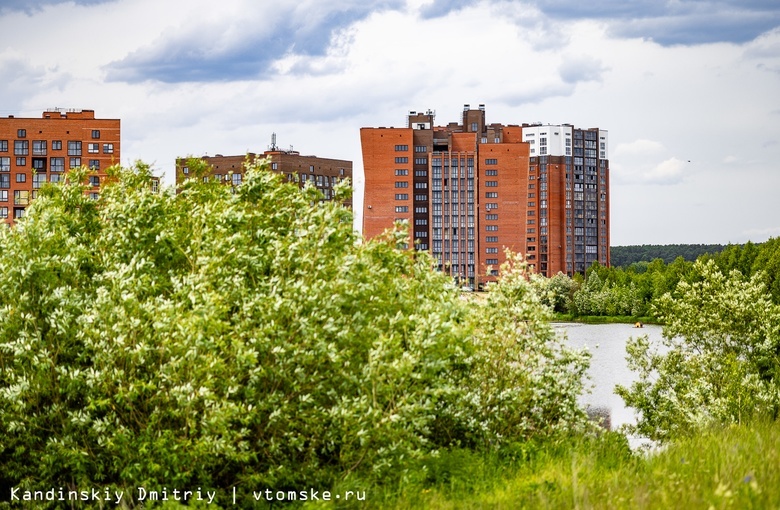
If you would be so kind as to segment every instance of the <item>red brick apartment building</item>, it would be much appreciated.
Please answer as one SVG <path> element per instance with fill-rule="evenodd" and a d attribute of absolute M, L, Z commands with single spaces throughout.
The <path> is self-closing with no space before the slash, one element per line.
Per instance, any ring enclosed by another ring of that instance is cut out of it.
<path fill-rule="evenodd" d="M 37 195 L 37 190 L 46 182 L 59 182 L 67 169 L 86 166 L 94 170 L 89 179 L 91 197 L 97 198 L 100 187 L 106 178 L 105 169 L 120 161 L 120 119 L 96 119 L 94 110 L 51 109 L 43 112 L 41 118 L 18 118 L 11 116 L 0 118 L 0 220 L 12 225 L 14 220 L 24 216 L 26 208 Z"/>
<path fill-rule="evenodd" d="M 500 265 L 505 259 L 505 248 L 524 254 L 528 262 L 543 275 L 582 273 L 595 260 L 604 265 L 609 265 L 609 169 L 607 156 L 608 132 L 597 128 L 578 129 L 569 124 L 557 125 L 528 124 L 516 125 L 486 124 L 484 104 L 473 110 L 465 104 L 461 122 L 441 127 L 434 126 L 434 112 L 409 112 L 407 128 L 361 128 L 361 140 L 365 179 L 362 234 L 368 238 L 378 235 L 398 220 L 410 223 L 410 240 L 418 250 L 429 250 L 438 261 L 439 268 L 466 285 L 477 286 L 494 278 Z"/>
<path fill-rule="evenodd" d="M 352 179 L 352 161 L 324 158 L 308 155 L 301 155 L 298 151 L 288 150 L 282 150 L 272 144 L 271 148 L 263 153 L 260 157 L 269 159 L 270 170 L 283 174 L 288 181 L 297 181 L 302 188 L 308 181 L 320 190 L 327 201 L 333 197 L 333 188 L 337 183 L 346 178 Z M 211 178 L 227 182 L 237 185 L 242 182 L 247 158 L 253 162 L 258 155 L 253 152 L 246 155 L 226 156 L 218 154 L 214 156 L 204 156 L 200 158 L 211 166 Z M 176 181 L 177 185 L 189 176 L 189 170 L 186 166 L 186 159 L 178 158 L 177 163 Z M 353 206 L 351 198 L 344 204 L 349 207 Z"/>

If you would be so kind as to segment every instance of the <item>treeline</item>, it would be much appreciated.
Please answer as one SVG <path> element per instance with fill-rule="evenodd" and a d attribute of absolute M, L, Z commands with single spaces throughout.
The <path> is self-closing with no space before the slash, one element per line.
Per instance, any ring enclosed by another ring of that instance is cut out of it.
<path fill-rule="evenodd" d="M 681 257 L 688 261 L 694 261 L 700 256 L 706 254 L 715 254 L 720 252 L 727 247 L 720 244 L 680 244 L 658 245 L 644 245 L 618 246 L 614 246 L 610 248 L 610 258 L 612 266 L 618 266 L 625 267 L 635 263 L 644 261 L 649 262 L 657 259 L 661 259 L 667 264 L 673 262 L 676 258 Z"/>
<path fill-rule="evenodd" d="M 645 261 L 635 262 L 625 266 L 604 267 L 594 263 L 586 272 L 586 276 L 576 275 L 572 278 L 560 274 L 548 279 L 539 279 L 537 283 L 546 301 L 557 313 L 575 316 L 625 316 L 650 319 L 655 317 L 654 302 L 667 293 L 674 293 L 678 283 L 684 281 L 690 282 L 693 262 L 679 255 L 669 263 L 659 257 L 649 262 Z M 720 251 L 699 255 L 697 259 L 705 262 L 711 259 L 724 275 L 737 270 L 745 281 L 756 274 L 761 279 L 775 304 L 780 303 L 780 238 L 775 238 L 763 243 L 747 243 L 743 245 L 728 245 Z"/>

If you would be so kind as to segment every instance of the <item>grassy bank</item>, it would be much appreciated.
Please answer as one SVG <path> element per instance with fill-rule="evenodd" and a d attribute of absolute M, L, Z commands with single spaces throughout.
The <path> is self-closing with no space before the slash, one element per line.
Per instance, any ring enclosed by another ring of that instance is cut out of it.
<path fill-rule="evenodd" d="M 609 433 L 597 438 L 570 439 L 541 446 L 519 445 L 508 455 L 479 455 L 463 450 L 448 451 L 409 472 L 402 487 L 368 490 L 366 502 L 355 503 L 355 508 L 434 509 L 592 508 L 596 509 L 707 508 L 780 508 L 780 424 L 775 422 L 715 429 L 681 441 L 653 454 L 632 453 L 620 434 Z"/>
<path fill-rule="evenodd" d="M 613 316 L 575 315 L 571 314 L 555 313 L 552 319 L 557 322 L 576 322 L 590 324 L 634 324 L 641 321 L 644 324 L 658 324 L 658 320 L 654 317 L 650 316 L 644 316 L 640 317 L 632 316 Z"/>

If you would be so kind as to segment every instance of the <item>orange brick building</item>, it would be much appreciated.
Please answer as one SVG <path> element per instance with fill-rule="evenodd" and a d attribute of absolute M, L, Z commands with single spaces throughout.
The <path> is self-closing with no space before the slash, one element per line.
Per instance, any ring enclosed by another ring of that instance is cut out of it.
<path fill-rule="evenodd" d="M 86 166 L 94 171 L 89 177 L 90 195 L 97 199 L 101 184 L 105 182 L 105 169 L 120 161 L 120 119 L 96 119 L 94 110 L 76 110 L 52 109 L 44 112 L 41 118 L 18 118 L 11 116 L 0 118 L 0 220 L 12 225 L 14 220 L 24 216 L 26 208 L 35 197 L 43 183 L 60 181 L 65 172 L 71 168 Z"/>
<path fill-rule="evenodd" d="M 307 155 L 302 155 L 296 151 L 279 149 L 272 144 L 271 148 L 263 153 L 260 157 L 270 159 L 270 170 L 283 174 L 288 181 L 297 181 L 302 188 L 308 181 L 321 192 L 326 200 L 331 200 L 333 193 L 333 187 L 345 178 L 352 179 L 352 161 L 324 158 Z M 228 182 L 237 185 L 242 182 L 247 158 L 253 162 L 257 156 L 254 152 L 246 155 L 226 156 L 218 154 L 214 156 L 205 156 L 200 158 L 211 167 L 211 178 Z M 189 176 L 189 170 L 186 166 L 186 159 L 180 157 L 177 161 L 176 184 Z M 352 204 L 351 199 L 344 204 L 350 208 Z"/>
<path fill-rule="evenodd" d="M 361 136 L 365 181 L 362 231 L 365 237 L 377 236 L 397 221 L 407 221 L 410 226 L 410 242 L 419 250 L 429 250 L 438 261 L 440 270 L 448 272 L 459 282 L 476 287 L 497 276 L 497 269 L 505 259 L 505 248 L 520 253 L 543 275 L 582 273 L 595 259 L 604 265 L 609 265 L 609 180 L 606 131 L 597 129 L 576 129 L 570 125 L 516 125 L 486 124 L 484 104 L 475 109 L 465 105 L 461 122 L 442 127 L 434 126 L 434 112 L 409 112 L 407 128 L 361 128 Z"/>

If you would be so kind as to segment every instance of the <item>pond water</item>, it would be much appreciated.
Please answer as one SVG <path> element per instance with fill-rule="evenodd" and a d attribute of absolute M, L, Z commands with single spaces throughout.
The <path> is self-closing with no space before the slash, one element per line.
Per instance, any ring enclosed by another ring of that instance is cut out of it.
<path fill-rule="evenodd" d="M 628 387 L 637 377 L 627 368 L 625 346 L 628 338 L 647 335 L 653 343 L 659 344 L 662 338 L 662 326 L 646 325 L 640 329 L 631 324 L 604 324 L 554 323 L 553 326 L 558 334 L 566 334 L 569 344 L 575 347 L 587 347 L 592 356 L 588 374 L 592 388 L 591 393 L 581 396 L 582 404 L 609 408 L 611 415 L 611 423 L 613 431 L 624 424 L 636 424 L 636 415 L 634 410 L 625 406 L 621 397 L 614 393 L 614 388 L 618 383 Z"/>

